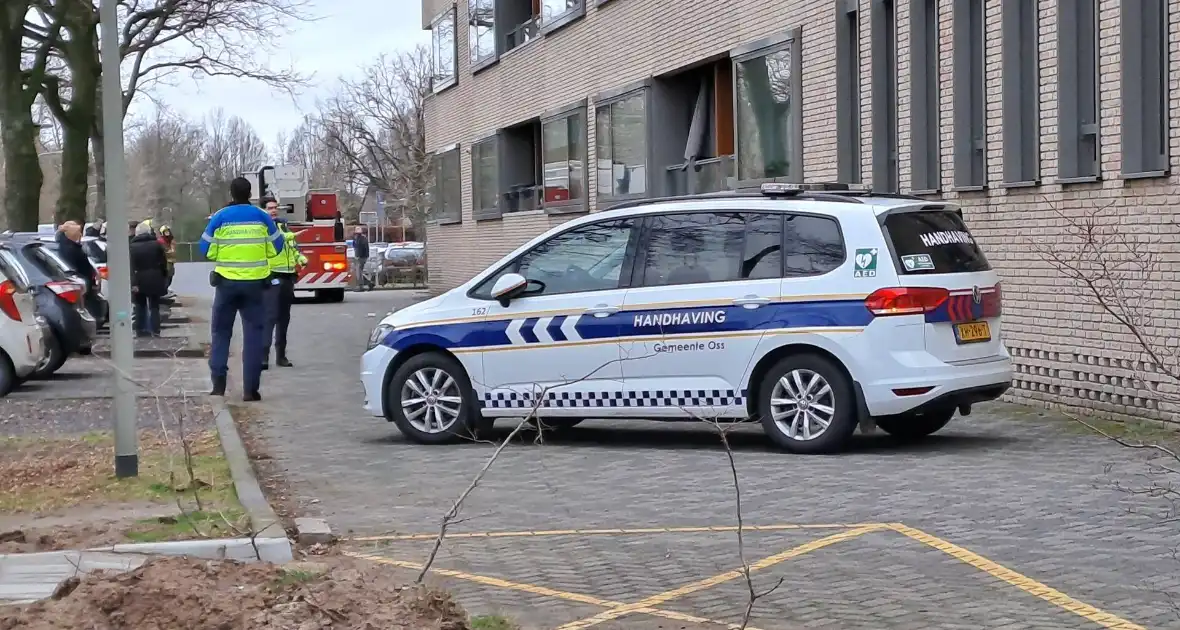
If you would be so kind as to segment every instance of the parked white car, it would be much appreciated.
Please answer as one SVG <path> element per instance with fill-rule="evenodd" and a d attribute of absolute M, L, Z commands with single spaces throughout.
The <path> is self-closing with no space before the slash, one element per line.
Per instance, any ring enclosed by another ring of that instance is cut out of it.
<path fill-rule="evenodd" d="M 4 249 L 0 247 L 0 397 L 6 396 L 15 387 L 32 374 L 45 358 L 46 348 L 44 338 L 48 330 L 48 323 L 37 314 L 34 295 L 30 292 L 30 283 L 19 263 Z"/>

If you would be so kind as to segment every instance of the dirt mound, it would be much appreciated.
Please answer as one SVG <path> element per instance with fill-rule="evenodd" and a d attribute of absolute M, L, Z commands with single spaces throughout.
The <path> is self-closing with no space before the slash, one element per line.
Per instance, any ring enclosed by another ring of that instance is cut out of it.
<path fill-rule="evenodd" d="M 424 587 L 408 586 L 384 567 L 338 558 L 310 569 L 180 558 L 156 559 L 131 572 L 114 575 L 92 575 L 58 590 L 57 598 L 16 609 L 0 610 L 0 630 L 166 630 L 182 628 L 192 630 L 282 629 L 287 630 L 349 629 L 432 630 L 469 630 L 465 612 L 443 592 Z"/>

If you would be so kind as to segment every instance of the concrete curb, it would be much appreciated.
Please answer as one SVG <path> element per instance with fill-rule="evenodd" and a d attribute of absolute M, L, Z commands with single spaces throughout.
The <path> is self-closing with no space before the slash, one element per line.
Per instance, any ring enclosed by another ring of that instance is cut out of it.
<path fill-rule="evenodd" d="M 224 454 L 229 465 L 238 499 L 246 511 L 254 528 L 261 528 L 256 539 L 261 551 L 261 542 L 265 540 L 272 541 L 283 548 L 283 560 L 270 560 L 276 562 L 287 562 L 292 560 L 291 546 L 282 523 L 267 500 L 256 478 L 247 452 L 233 417 L 230 407 L 223 402 L 215 399 L 213 403 L 216 414 L 215 421 Z"/>
<path fill-rule="evenodd" d="M 249 562 L 258 560 L 278 564 L 293 562 L 293 557 L 289 540 L 285 538 L 266 537 L 260 535 L 253 540 L 248 538 L 206 539 L 149 543 L 129 543 L 90 549 L 88 551 L 148 556 L 154 555 L 198 557 L 208 559 L 225 559 Z"/>

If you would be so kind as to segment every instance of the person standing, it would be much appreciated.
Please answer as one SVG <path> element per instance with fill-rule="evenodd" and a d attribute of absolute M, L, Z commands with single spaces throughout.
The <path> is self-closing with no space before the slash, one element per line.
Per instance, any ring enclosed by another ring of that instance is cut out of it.
<path fill-rule="evenodd" d="M 231 204 L 212 215 L 199 244 L 202 255 L 216 264 L 209 280 L 215 291 L 211 321 L 212 343 L 209 362 L 213 396 L 224 396 L 228 372 L 228 358 L 234 323 L 239 313 L 243 322 L 243 399 L 248 402 L 261 400 L 260 387 L 266 318 L 265 293 L 270 274 L 269 259 L 284 250 L 284 240 L 272 219 L 262 209 L 250 204 L 252 183 L 240 176 L 230 183 Z"/>
<path fill-rule="evenodd" d="M 167 269 L 165 291 L 165 295 L 170 287 L 175 272 L 176 252 L 173 234 L 171 228 L 167 225 L 163 225 L 159 230 L 158 241 L 165 251 L 167 262 Z"/>
<path fill-rule="evenodd" d="M 58 248 L 58 253 L 64 262 L 70 266 L 85 283 L 85 291 L 83 300 L 86 310 L 97 319 L 101 319 L 102 307 L 98 294 L 95 290 L 98 278 L 97 272 L 81 245 L 82 235 L 82 227 L 77 222 L 67 221 L 60 226 L 55 238 Z"/>
<path fill-rule="evenodd" d="M 370 254 L 370 245 L 362 227 L 358 226 L 355 230 L 353 242 L 354 256 L 357 261 L 358 288 L 362 290 L 371 285 L 366 274 L 366 264 Z"/>
<path fill-rule="evenodd" d="M 287 337 L 298 269 L 307 264 L 308 260 L 299 250 L 296 241 L 297 233 L 290 231 L 285 220 L 278 218 L 278 202 L 271 197 L 264 202 L 269 215 L 275 222 L 284 238 L 284 246 L 281 252 L 269 259 L 271 274 L 271 281 L 267 291 L 267 324 L 263 357 L 263 369 L 269 369 L 270 348 L 272 340 L 276 351 L 276 364 L 281 367 L 294 367 L 287 354 Z"/>
<path fill-rule="evenodd" d="M 160 299 L 166 292 L 167 262 L 165 250 L 153 234 L 150 224 L 146 221 L 139 224 L 136 229 L 136 234 L 131 241 L 129 250 L 137 336 L 144 337 L 161 335 L 160 307 Z"/>

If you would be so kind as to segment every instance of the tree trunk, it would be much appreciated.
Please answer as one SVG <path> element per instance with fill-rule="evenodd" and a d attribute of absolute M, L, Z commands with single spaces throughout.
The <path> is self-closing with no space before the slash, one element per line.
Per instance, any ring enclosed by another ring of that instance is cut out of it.
<path fill-rule="evenodd" d="M 0 142 L 3 146 L 3 153 L 5 165 L 5 183 L 3 199 L 8 229 L 16 231 L 36 231 L 39 219 L 39 206 L 43 177 L 37 153 L 36 139 L 40 130 L 33 122 L 30 109 L 26 107 L 10 107 L 9 99 L 5 99 L 0 109 Z"/>
<path fill-rule="evenodd" d="M 84 128 L 79 128 L 72 125 L 63 125 L 64 134 L 61 167 L 61 176 L 60 193 L 55 211 L 55 222 L 59 224 L 69 220 L 84 223 L 86 219 L 86 208 L 88 192 L 89 158 L 89 124 Z"/>

